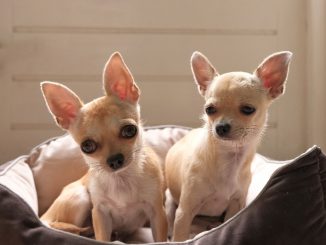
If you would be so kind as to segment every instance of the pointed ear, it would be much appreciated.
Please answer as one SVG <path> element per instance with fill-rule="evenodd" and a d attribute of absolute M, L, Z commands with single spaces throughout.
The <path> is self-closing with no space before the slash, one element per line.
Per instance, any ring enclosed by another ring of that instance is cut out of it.
<path fill-rule="evenodd" d="M 58 125 L 59 126 L 67 130 L 76 118 L 79 111 L 83 104 L 79 98 L 75 93 L 65 86 L 61 84 L 52 82 L 41 82 L 41 89 L 48 108 L 50 112 L 53 116 Z"/>
<path fill-rule="evenodd" d="M 214 77 L 218 75 L 217 71 L 216 70 L 212 65 L 208 59 L 201 53 L 197 51 L 196 51 L 192 54 L 191 59 L 191 67 L 194 78 L 196 83 L 198 87 L 199 93 L 203 96 L 204 96 L 207 89 L 211 83 Z"/>
<path fill-rule="evenodd" d="M 104 68 L 103 77 L 103 83 L 105 91 L 108 96 L 112 95 L 117 97 L 123 101 L 127 101 L 131 103 L 137 103 L 140 95 L 140 91 L 134 80 L 132 75 L 128 68 L 124 62 L 122 57 L 119 52 L 115 52 L 109 59 Z"/>
<path fill-rule="evenodd" d="M 292 57 L 292 53 L 287 51 L 275 53 L 267 57 L 258 67 L 255 72 L 255 74 L 261 81 L 264 88 L 268 90 L 269 96 L 273 99 L 284 93 L 286 80 L 288 75 L 289 65 Z"/>

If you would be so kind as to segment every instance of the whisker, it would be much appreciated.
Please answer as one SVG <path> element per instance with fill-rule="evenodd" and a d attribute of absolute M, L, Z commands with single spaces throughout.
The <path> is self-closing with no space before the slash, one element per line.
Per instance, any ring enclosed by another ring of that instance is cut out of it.
<path fill-rule="evenodd" d="M 105 165 L 104 167 L 101 163 L 100 165 L 100 162 L 93 162 L 89 163 L 89 170 L 92 172 L 97 174 L 98 175 L 103 175 L 101 174 L 105 173 Z"/>
<path fill-rule="evenodd" d="M 143 147 L 144 147 L 142 144 L 141 146 L 135 147 L 132 151 L 130 155 L 128 155 L 127 159 L 126 157 L 126 162 L 128 162 L 132 160 L 136 160 L 135 157 L 135 155 L 142 156 L 140 155 L 143 151 Z M 137 156 L 136 158 L 138 158 Z"/>
<path fill-rule="evenodd" d="M 234 133 L 235 137 L 239 137 L 241 139 L 239 140 L 245 141 L 248 136 L 258 135 L 260 138 L 260 132 L 259 127 L 255 124 L 254 124 L 247 127 L 242 127 L 235 129 L 233 135 Z"/>

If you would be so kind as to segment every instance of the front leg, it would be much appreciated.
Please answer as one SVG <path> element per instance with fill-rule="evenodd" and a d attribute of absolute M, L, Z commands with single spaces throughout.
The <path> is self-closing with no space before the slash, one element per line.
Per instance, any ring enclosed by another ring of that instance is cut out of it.
<path fill-rule="evenodd" d="M 191 224 L 194 217 L 195 216 L 191 214 L 191 209 L 179 206 L 176 211 L 175 220 L 173 230 L 173 236 L 172 240 L 175 241 L 184 241 L 188 239 L 189 239 Z"/>
<path fill-rule="evenodd" d="M 149 214 L 150 223 L 154 240 L 156 242 L 162 242 L 167 241 L 167 237 L 168 227 L 167 219 L 165 211 L 163 204 L 163 199 L 161 196 L 156 202 L 150 209 L 151 210 Z"/>
<path fill-rule="evenodd" d="M 231 199 L 227 209 L 226 211 L 226 215 L 225 216 L 224 221 L 226 221 L 232 217 L 243 208 L 244 208 L 245 204 L 245 198 L 241 197 L 237 198 L 235 198 Z"/>
<path fill-rule="evenodd" d="M 111 214 L 107 207 L 105 205 L 101 204 L 95 204 L 92 210 L 92 219 L 94 228 L 95 238 L 96 240 L 103 241 L 109 241 L 111 240 L 112 228 L 112 219 Z"/>
<path fill-rule="evenodd" d="M 190 234 L 191 226 L 193 219 L 197 214 L 202 206 L 204 202 L 204 196 L 202 196 L 203 192 L 198 192 L 188 187 L 187 190 L 181 192 L 181 195 L 179 205 L 176 211 L 174 224 L 173 231 L 173 241 L 183 241 L 189 239 Z M 196 193 L 196 195 L 192 194 Z"/>
<path fill-rule="evenodd" d="M 171 238 L 173 233 L 173 229 L 175 217 L 175 213 L 176 213 L 177 206 L 173 199 L 172 195 L 169 189 L 166 189 L 165 194 L 166 197 L 165 202 L 165 207 L 168 224 L 168 237 Z"/>
<path fill-rule="evenodd" d="M 236 214 L 238 212 L 245 207 L 248 190 L 251 178 L 250 172 L 249 174 L 244 173 L 245 175 L 244 174 L 245 177 L 243 181 L 241 181 L 241 188 L 232 196 L 228 206 L 224 220 L 225 221 L 226 221 Z"/>

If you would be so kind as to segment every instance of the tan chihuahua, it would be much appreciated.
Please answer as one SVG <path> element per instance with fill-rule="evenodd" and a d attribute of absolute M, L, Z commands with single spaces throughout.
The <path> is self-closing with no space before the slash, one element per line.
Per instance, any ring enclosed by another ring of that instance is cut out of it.
<path fill-rule="evenodd" d="M 226 211 L 225 220 L 229 219 L 244 206 L 251 177 L 250 166 L 265 128 L 268 108 L 273 100 L 283 93 L 292 54 L 288 52 L 275 53 L 265 59 L 258 67 L 253 74 L 242 72 L 232 72 L 219 75 L 206 57 L 198 52 L 194 52 L 191 58 L 191 65 L 194 78 L 200 93 L 205 98 L 205 113 L 204 117 L 205 124 L 202 128 L 194 129 L 170 149 L 167 156 L 165 169 L 167 185 L 174 201 L 178 206 L 176 211 L 173 232 L 173 241 L 189 240 L 190 228 L 193 218 L 197 215 L 216 216 L 221 215 Z"/>
<path fill-rule="evenodd" d="M 78 227 L 84 226 L 87 218 L 91 213 L 96 240 L 110 241 L 113 234 L 129 234 L 141 227 L 149 220 L 151 225 L 154 241 L 167 241 L 167 223 L 163 203 L 163 197 L 164 179 L 159 160 L 152 150 L 144 145 L 138 100 L 141 93 L 135 82 L 132 75 L 119 53 L 114 53 L 110 58 L 105 66 L 103 74 L 103 81 L 105 96 L 96 99 L 84 105 L 76 94 L 62 84 L 47 82 L 41 83 L 41 88 L 49 110 L 60 127 L 68 131 L 80 147 L 89 169 L 86 175 L 79 180 L 65 187 L 60 195 L 41 219 L 53 227 L 72 232 L 84 231 Z"/>

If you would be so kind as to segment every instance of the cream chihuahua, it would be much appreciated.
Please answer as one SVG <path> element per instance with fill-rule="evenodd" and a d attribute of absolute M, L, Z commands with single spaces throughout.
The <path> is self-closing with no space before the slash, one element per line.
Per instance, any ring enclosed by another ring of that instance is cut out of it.
<path fill-rule="evenodd" d="M 77 228 L 83 226 L 87 217 L 91 214 L 96 240 L 110 241 L 112 234 L 128 234 L 133 232 L 149 221 L 152 229 L 153 236 L 155 241 L 167 241 L 167 223 L 163 203 L 163 192 L 164 184 L 163 175 L 158 158 L 151 149 L 144 145 L 138 100 L 140 92 L 128 68 L 119 53 L 114 53 L 110 58 L 105 66 L 103 74 L 103 81 L 105 96 L 98 98 L 87 104 L 83 104 L 76 94 L 66 87 L 58 83 L 46 82 L 41 83 L 41 88 L 49 110 L 60 127 L 68 131 L 80 147 L 89 169 L 86 175 L 65 187 L 61 193 L 41 219 L 53 227 L 72 232 L 78 232 L 84 230 Z"/>
<path fill-rule="evenodd" d="M 198 52 L 194 52 L 191 58 L 191 65 L 194 78 L 200 93 L 205 98 L 205 125 L 201 128 L 195 129 L 178 142 L 169 150 L 166 160 L 166 179 L 168 187 L 174 201 L 178 206 L 176 211 L 173 232 L 173 240 L 180 241 L 188 239 L 193 218 L 197 215 L 216 216 L 220 215 L 226 211 L 225 220 L 229 219 L 244 206 L 251 177 L 250 166 L 265 128 L 268 108 L 272 101 L 283 93 L 287 76 L 292 53 L 288 52 L 275 53 L 265 59 L 258 67 L 253 74 L 242 72 L 232 72 L 219 75 L 206 57 Z"/>

